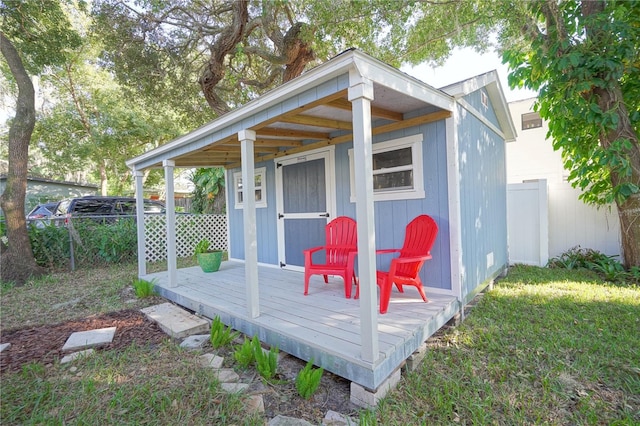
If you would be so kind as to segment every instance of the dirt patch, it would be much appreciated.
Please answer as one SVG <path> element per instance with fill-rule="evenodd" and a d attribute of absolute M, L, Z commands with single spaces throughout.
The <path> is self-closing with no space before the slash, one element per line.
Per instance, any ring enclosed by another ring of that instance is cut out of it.
<path fill-rule="evenodd" d="M 75 332 L 116 326 L 117 330 L 112 342 L 98 350 L 122 350 L 134 343 L 141 345 L 158 345 L 170 338 L 156 323 L 148 319 L 138 309 L 131 309 L 55 324 L 9 331 L 0 331 L 0 343 L 11 343 L 11 348 L 0 353 L 0 372 L 3 374 L 21 369 L 23 365 L 33 362 L 37 362 L 49 367 L 66 354 L 61 349 L 71 333 Z M 318 391 L 308 400 L 301 399 L 295 386 L 295 377 L 305 365 L 304 361 L 284 353 L 279 362 L 277 375 L 271 383 L 265 383 L 254 369 L 239 371 L 241 382 L 250 384 L 248 392 L 262 395 L 265 407 L 265 417 L 270 418 L 281 415 L 312 420 L 322 419 L 329 409 L 346 415 L 356 415 L 358 407 L 350 402 L 350 381 L 325 371 Z M 233 355 L 230 348 L 217 353 L 225 358 L 225 366 L 233 367 Z M 214 352 L 211 347 L 205 347 L 204 352 Z"/>

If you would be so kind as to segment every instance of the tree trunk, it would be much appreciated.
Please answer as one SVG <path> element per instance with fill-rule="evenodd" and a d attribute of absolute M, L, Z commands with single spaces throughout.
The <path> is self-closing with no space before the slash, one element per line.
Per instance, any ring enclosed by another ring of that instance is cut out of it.
<path fill-rule="evenodd" d="M 99 166 L 100 180 L 101 195 L 103 196 L 107 196 L 108 194 L 108 180 L 107 176 L 106 165 L 104 161 L 102 161 Z"/>
<path fill-rule="evenodd" d="M 612 143 L 619 139 L 628 139 L 632 144 L 629 149 L 624 150 L 631 164 L 631 176 L 621 176 L 617 173 L 611 171 L 610 178 L 614 187 L 622 183 L 633 183 L 640 188 L 640 144 L 637 136 L 631 124 L 627 110 L 622 98 L 622 91 L 618 88 L 613 90 L 595 89 L 594 93 L 598 98 L 598 104 L 603 111 L 616 111 L 619 118 L 617 129 L 600 134 L 600 143 L 605 148 L 610 147 Z M 640 266 L 640 193 L 634 193 L 622 203 L 616 202 L 620 221 L 622 245 L 624 262 L 627 267 Z"/>
<path fill-rule="evenodd" d="M 621 87 L 618 81 L 612 81 L 608 73 L 601 73 L 598 77 L 609 83 L 608 88 L 594 87 L 593 92 L 597 99 L 598 105 L 602 111 L 614 111 L 618 117 L 618 124 L 616 128 L 607 132 L 602 131 L 599 137 L 600 143 L 603 148 L 609 148 L 617 140 L 624 139 L 630 141 L 630 147 L 623 150 L 622 154 L 628 158 L 631 169 L 631 176 L 621 176 L 617 173 L 612 171 L 610 177 L 614 187 L 623 183 L 630 183 L 640 187 L 640 141 L 631 123 L 630 116 L 624 101 Z M 616 201 L 620 221 L 623 256 L 626 267 L 640 266 L 640 193 L 634 193 L 623 202 Z M 586 17 L 604 12 L 605 2 L 582 1 L 581 6 L 581 13 Z M 600 28 L 587 26 L 587 37 L 604 46 L 611 36 Z"/>
<path fill-rule="evenodd" d="M 25 203 L 27 179 L 28 150 L 31 137 L 35 124 L 35 100 L 34 87 L 17 51 L 11 42 L 0 31 L 0 50 L 5 58 L 18 87 L 18 94 L 15 117 L 9 131 L 9 139 L 8 170 L 6 188 L 0 199 L 0 206 L 5 214 L 8 244 L 0 243 L 0 279 L 4 282 L 14 282 L 18 285 L 23 285 L 30 277 L 44 274 L 44 269 L 36 264 L 31 247 L 26 225 L 25 212 Z"/>

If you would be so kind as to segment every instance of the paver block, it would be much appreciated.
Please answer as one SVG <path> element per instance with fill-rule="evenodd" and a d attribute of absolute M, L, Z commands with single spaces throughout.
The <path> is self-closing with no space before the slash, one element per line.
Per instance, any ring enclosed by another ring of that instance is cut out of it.
<path fill-rule="evenodd" d="M 0 352 L 4 352 L 2 351 L 9 349 L 11 347 L 11 343 L 4 343 L 0 344 Z"/>
<path fill-rule="evenodd" d="M 164 332 L 174 338 L 183 338 L 190 335 L 206 333 L 209 329 L 209 322 L 205 319 L 192 314 L 181 308 L 171 303 L 165 303 L 149 307 L 141 310 L 148 318 L 156 322 Z"/>
<path fill-rule="evenodd" d="M 269 421 L 267 426 L 313 426 L 313 424 L 303 419 L 300 419 L 281 415 L 277 415 L 277 416 L 273 418 Z"/>
<path fill-rule="evenodd" d="M 427 346 L 424 342 L 419 348 L 410 355 L 406 361 L 405 367 L 404 367 L 407 372 L 415 371 L 419 366 L 421 362 L 425 357 L 427 353 Z"/>
<path fill-rule="evenodd" d="M 203 354 L 200 358 L 200 364 L 204 367 L 208 367 L 216 369 L 219 369 L 223 366 L 224 358 L 216 355 L 208 353 L 209 354 Z"/>
<path fill-rule="evenodd" d="M 76 360 L 80 358 L 87 357 L 88 357 L 94 354 L 94 349 L 88 349 L 72 353 L 63 357 L 60 362 L 61 364 L 65 364 Z"/>
<path fill-rule="evenodd" d="M 228 383 L 237 382 L 239 379 L 239 375 L 232 369 L 228 369 L 224 368 L 216 371 L 216 377 L 219 382 L 224 383 Z"/>
<path fill-rule="evenodd" d="M 334 411 L 330 410 L 325 414 L 322 422 L 322 426 L 349 426 L 356 425 L 359 423 L 350 417 Z"/>
<path fill-rule="evenodd" d="M 70 335 L 62 349 L 64 351 L 80 350 L 87 348 L 105 345 L 111 343 L 115 334 L 117 326 L 105 328 L 85 331 L 79 332 L 75 332 Z"/>
<path fill-rule="evenodd" d="M 248 384 L 244 383 L 221 383 L 221 387 L 225 392 L 230 393 L 240 393 L 245 391 L 249 386 Z"/>
<path fill-rule="evenodd" d="M 366 408 L 375 408 L 380 400 L 392 389 L 394 389 L 400 381 L 401 375 L 400 369 L 397 369 L 374 391 L 367 389 L 360 385 L 354 382 L 351 382 L 350 389 L 350 401 L 356 405 Z"/>
<path fill-rule="evenodd" d="M 186 337 L 180 345 L 180 347 L 188 349 L 199 349 L 203 347 L 210 339 L 210 334 L 200 334 L 198 335 L 194 335 Z"/>
<path fill-rule="evenodd" d="M 248 413 L 264 413 L 265 410 L 263 397 L 260 395 L 250 395 L 245 401 L 245 407 Z"/>

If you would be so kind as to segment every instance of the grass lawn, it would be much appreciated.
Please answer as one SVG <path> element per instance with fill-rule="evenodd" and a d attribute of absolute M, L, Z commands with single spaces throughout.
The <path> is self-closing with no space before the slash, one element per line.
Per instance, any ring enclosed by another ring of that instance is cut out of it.
<path fill-rule="evenodd" d="M 397 389 L 381 402 L 377 410 L 360 413 L 360 424 L 640 424 L 640 288 L 608 284 L 589 272 L 517 266 L 481 298 L 461 326 L 444 330 L 429 340 L 427 355 L 418 370 L 403 377 Z M 240 396 L 222 393 L 212 373 L 194 367 L 194 354 L 168 343 L 154 348 L 131 346 L 128 350 L 116 353 L 101 352 L 80 364 L 78 372 L 72 372 L 69 366 L 29 364 L 21 372 L 1 374 L 0 424 L 264 424 L 264 419 L 245 415 Z M 147 298 L 131 303 L 131 286 L 137 271 L 135 265 L 120 265 L 113 268 L 54 274 L 21 287 L 2 286 L 0 320 L 2 330 L 79 318 L 96 313 L 143 306 L 159 301 Z"/>

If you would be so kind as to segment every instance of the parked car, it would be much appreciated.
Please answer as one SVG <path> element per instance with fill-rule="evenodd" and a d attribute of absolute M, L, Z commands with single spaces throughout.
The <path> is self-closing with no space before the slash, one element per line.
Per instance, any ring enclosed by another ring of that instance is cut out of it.
<path fill-rule="evenodd" d="M 44 228 L 44 226 L 50 222 L 49 218 L 53 215 L 57 207 L 58 201 L 40 204 L 35 207 L 27 214 L 26 219 L 28 224 L 35 226 L 39 228 Z"/>
<path fill-rule="evenodd" d="M 60 201 L 52 218 L 61 220 L 63 217 L 65 225 L 73 217 L 90 217 L 97 221 L 110 223 L 120 216 L 136 216 L 136 198 L 124 197 L 85 196 L 85 197 L 67 199 Z M 145 213 L 164 213 L 165 207 L 163 203 L 153 200 L 144 200 L 144 209 Z"/>

